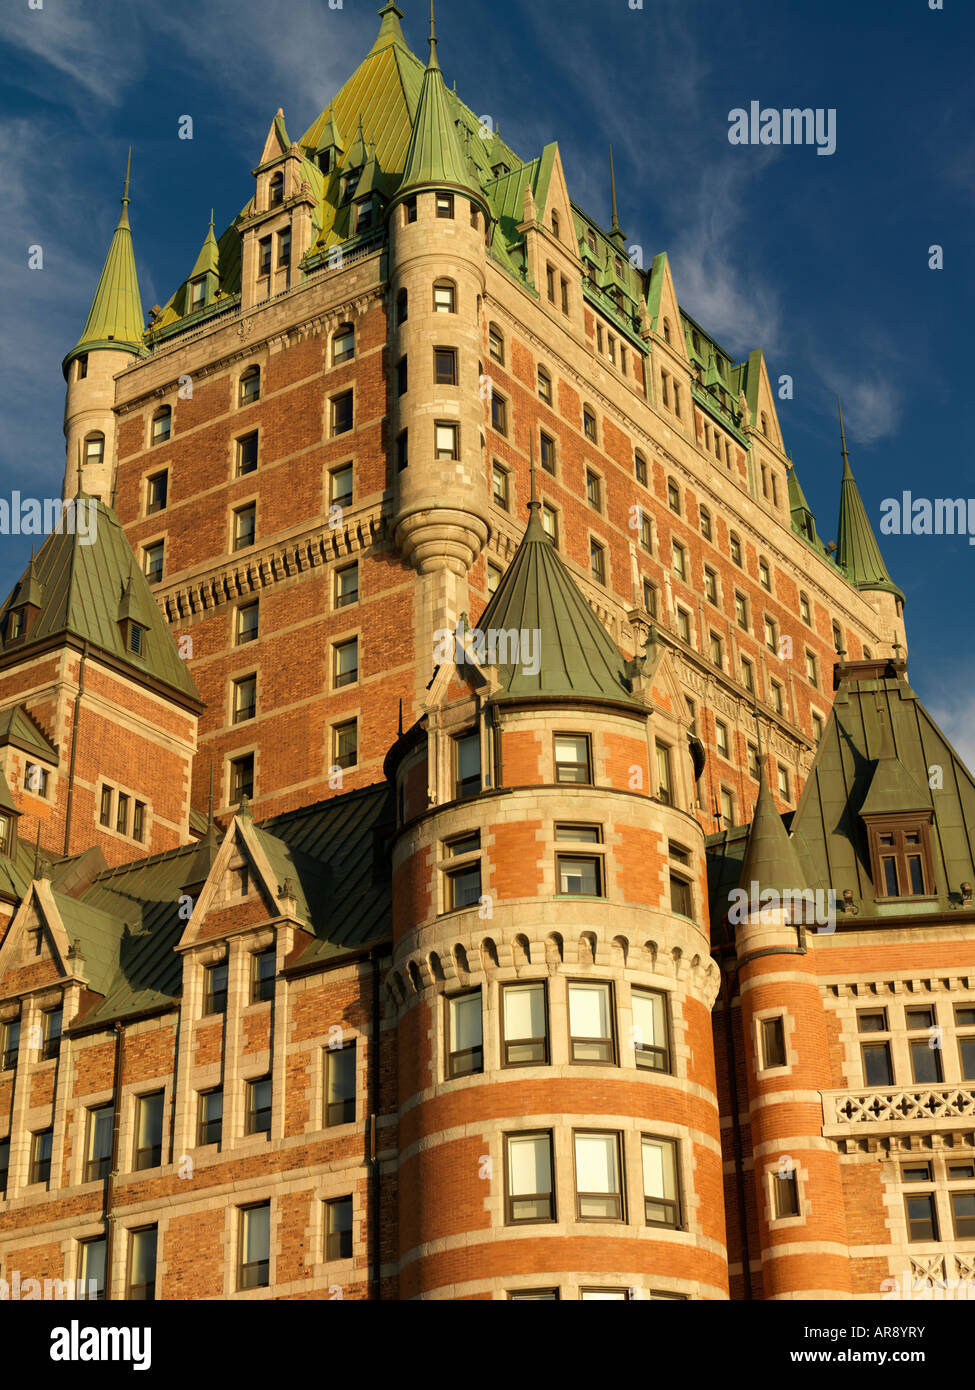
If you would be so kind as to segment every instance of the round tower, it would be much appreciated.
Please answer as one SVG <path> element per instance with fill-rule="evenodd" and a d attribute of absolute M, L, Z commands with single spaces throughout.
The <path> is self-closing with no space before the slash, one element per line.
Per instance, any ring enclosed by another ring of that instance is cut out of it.
<path fill-rule="evenodd" d="M 832 1086 L 826 1018 L 819 990 L 814 954 L 808 947 L 807 930 L 812 932 L 811 891 L 803 889 L 797 854 L 775 806 L 763 771 L 742 872 L 735 932 L 748 1091 L 756 1209 L 765 1299 L 850 1299 L 850 1266 L 839 1154 L 822 1136 L 822 1093 Z"/>
<path fill-rule="evenodd" d="M 67 384 L 64 420 L 66 444 L 66 465 L 62 496 L 66 499 L 75 495 L 79 489 L 110 504 L 115 463 L 116 423 L 114 412 L 115 376 L 125 364 L 118 354 L 136 355 L 141 351 L 144 323 L 128 215 L 131 150 L 122 199 L 122 209 L 81 338 L 61 364 Z"/>
<path fill-rule="evenodd" d="M 718 972 L 709 955 L 703 831 L 689 810 L 694 782 L 681 701 L 658 697 L 668 678 L 661 652 L 627 665 L 579 591 L 541 526 L 536 505 L 524 540 L 471 641 L 483 660 L 444 663 L 430 688 L 426 715 L 390 754 L 388 770 L 397 787 L 399 822 L 393 853 L 394 960 L 390 980 L 398 1010 L 400 1149 L 400 1298 L 727 1298 L 720 1136 L 709 1025 Z"/>
<path fill-rule="evenodd" d="M 488 493 L 481 441 L 485 406 L 479 387 L 479 308 L 485 285 L 485 241 L 491 212 L 461 147 L 431 32 L 429 61 L 423 80 L 403 177 L 388 207 L 390 311 L 389 354 L 389 412 L 395 495 L 393 534 L 397 548 L 422 576 L 416 630 L 427 636 L 438 628 L 451 627 L 468 606 L 466 575 L 488 537 Z"/>

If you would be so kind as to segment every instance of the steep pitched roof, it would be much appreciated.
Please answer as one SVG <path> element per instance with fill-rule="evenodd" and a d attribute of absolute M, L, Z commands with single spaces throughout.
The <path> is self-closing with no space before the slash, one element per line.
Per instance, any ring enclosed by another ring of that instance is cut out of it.
<path fill-rule="evenodd" d="M 455 118 L 439 64 L 431 21 L 430 56 L 423 78 L 410 141 L 398 194 L 423 188 L 447 186 L 466 190 L 482 201 L 481 191 L 462 148 L 454 122 Z"/>
<path fill-rule="evenodd" d="M 891 662 L 884 673 L 869 677 L 854 672 L 841 680 L 817 754 L 792 821 L 791 834 L 809 888 L 833 888 L 840 894 L 849 887 L 860 900 L 862 914 L 881 916 L 904 911 L 895 904 L 874 903 L 879 887 L 873 884 L 867 830 L 862 815 L 887 809 L 933 811 L 931 842 L 935 874 L 936 902 L 912 905 L 912 912 L 945 910 L 962 881 L 975 882 L 975 780 L 903 677 L 903 663 Z M 938 787 L 933 797 L 926 794 L 930 769 L 938 769 Z"/>
<path fill-rule="evenodd" d="M 805 886 L 796 851 L 774 802 L 763 768 L 740 877 L 740 886 L 750 891 L 752 883 L 757 885 L 757 893 L 770 888 L 783 895 L 798 892 Z M 752 905 L 757 905 L 757 894 L 750 899 Z"/>
<path fill-rule="evenodd" d="M 856 587 L 863 590 L 880 590 L 892 593 L 904 601 L 904 594 L 893 582 L 887 569 L 850 467 L 841 414 L 840 418 L 841 428 L 843 467 L 837 543 L 837 564 Z"/>
<path fill-rule="evenodd" d="M 526 661 L 496 667 L 504 692 L 496 698 L 571 696 L 582 699 L 609 699 L 645 708 L 632 694 L 629 682 L 624 673 L 624 658 L 584 597 L 544 529 L 540 517 L 540 503 L 530 502 L 530 518 L 518 550 L 479 620 L 478 629 L 537 634 L 534 639 L 539 645 L 536 674 L 526 671 Z"/>
<path fill-rule="evenodd" d="M 140 568 L 135 564 L 132 549 L 114 512 L 105 503 L 81 494 L 74 502 L 83 504 L 91 522 L 87 536 L 77 528 L 54 530 L 48 536 L 33 563 L 43 590 L 43 602 L 25 638 L 0 646 L 0 657 L 20 655 L 47 641 L 67 636 L 89 642 L 92 646 L 126 663 L 135 673 L 150 677 L 197 703 L 201 698 Z M 128 651 L 118 624 L 123 601 L 148 629 L 140 655 Z M 0 626 L 14 602 L 16 589 L 0 608 Z"/>
<path fill-rule="evenodd" d="M 56 765 L 59 760 L 59 753 L 46 734 L 23 706 L 18 704 L 7 709 L 0 713 L 0 746 L 10 744 Z"/>
<path fill-rule="evenodd" d="M 81 337 L 62 364 L 66 375 L 68 364 L 76 357 L 92 349 L 115 349 L 130 353 L 138 353 L 143 342 L 144 318 L 138 284 L 128 212 L 129 198 L 129 173 L 127 168 L 121 212 Z"/>
<path fill-rule="evenodd" d="M 211 210 L 209 229 L 198 257 L 189 277 L 192 280 L 206 273 L 212 273 L 219 276 L 219 251 L 218 244 L 214 235 L 213 214 Z"/>

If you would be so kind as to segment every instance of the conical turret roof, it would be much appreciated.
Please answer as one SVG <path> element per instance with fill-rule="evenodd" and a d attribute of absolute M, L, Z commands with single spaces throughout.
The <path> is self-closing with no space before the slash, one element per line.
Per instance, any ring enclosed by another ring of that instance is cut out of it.
<path fill-rule="evenodd" d="M 397 195 L 425 188 L 446 186 L 463 190 L 473 195 L 483 204 L 484 200 L 480 187 L 464 154 L 455 124 L 454 112 L 438 61 L 436 47 L 437 42 L 431 21 L 430 53 L 423 79 L 403 174 Z"/>
<path fill-rule="evenodd" d="M 904 594 L 892 580 L 887 569 L 850 467 L 841 417 L 841 428 L 843 467 L 837 543 L 837 563 L 850 581 L 859 589 L 888 591 L 904 601 Z"/>
<path fill-rule="evenodd" d="M 741 873 L 740 886 L 749 892 L 751 905 L 757 905 L 757 899 L 751 891 L 751 884 L 758 884 L 758 894 L 769 888 L 783 895 L 800 892 L 805 886 L 795 847 L 776 808 L 763 768 L 761 772 L 759 792 L 754 811 Z"/>
<path fill-rule="evenodd" d="M 81 338 L 64 360 L 63 368 L 66 374 L 68 364 L 77 356 L 94 349 L 113 349 L 135 354 L 139 352 L 143 343 L 144 317 L 138 284 L 132 239 L 128 216 L 129 194 L 129 172 L 127 168 L 120 218 L 115 230 Z"/>
<path fill-rule="evenodd" d="M 214 233 L 213 213 L 211 209 L 210 221 L 208 233 L 189 278 L 191 281 L 206 273 L 219 274 L 219 248 Z"/>
<path fill-rule="evenodd" d="M 526 662 L 524 651 L 520 662 L 496 668 L 504 690 L 498 698 L 541 697 L 568 697 L 621 701 L 644 709 L 632 692 L 624 671 L 624 658 L 582 594 L 541 523 L 539 502 L 530 503 L 530 518 L 519 548 L 480 620 L 478 629 L 509 632 L 528 633 L 538 660 Z M 526 665 L 538 667 L 533 675 L 526 670 Z"/>

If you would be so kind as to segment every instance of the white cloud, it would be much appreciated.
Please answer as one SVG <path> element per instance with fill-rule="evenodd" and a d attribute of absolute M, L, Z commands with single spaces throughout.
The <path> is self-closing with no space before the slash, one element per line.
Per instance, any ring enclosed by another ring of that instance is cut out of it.
<path fill-rule="evenodd" d="M 941 685 L 938 696 L 926 705 L 930 714 L 943 731 L 969 770 L 975 772 L 975 670 L 966 674 L 958 673 L 945 685 Z"/>

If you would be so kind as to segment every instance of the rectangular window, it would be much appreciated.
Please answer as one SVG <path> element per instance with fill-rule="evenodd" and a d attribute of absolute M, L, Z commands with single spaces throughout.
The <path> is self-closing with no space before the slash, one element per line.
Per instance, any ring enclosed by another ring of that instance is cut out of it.
<path fill-rule="evenodd" d="M 773 708 L 777 714 L 782 715 L 784 711 L 784 698 L 782 685 L 778 682 L 773 680 L 771 683 L 771 695 Z"/>
<path fill-rule="evenodd" d="M 507 470 L 495 463 L 492 468 L 493 503 L 506 511 L 509 507 L 509 476 Z"/>
<path fill-rule="evenodd" d="M 252 953 L 251 958 L 250 985 L 250 1003 L 266 1002 L 273 999 L 275 988 L 276 964 L 276 951 L 273 946 L 262 951 Z"/>
<path fill-rule="evenodd" d="M 223 1093 L 222 1088 L 215 1088 L 199 1094 L 197 1143 L 202 1146 L 220 1142 L 222 1134 L 222 1109 Z"/>
<path fill-rule="evenodd" d="M 278 266 L 291 265 L 291 227 L 285 227 L 284 231 L 278 233 Z"/>
<path fill-rule="evenodd" d="M 590 567 L 592 576 L 599 584 L 605 584 L 605 554 L 604 547 L 596 540 L 590 539 Z"/>
<path fill-rule="evenodd" d="M 747 748 L 747 762 L 749 774 L 756 780 L 760 779 L 760 766 L 757 746 L 748 743 Z"/>
<path fill-rule="evenodd" d="M 652 554 L 653 547 L 651 519 L 647 513 L 641 511 L 639 517 L 639 538 L 641 547 L 647 552 Z"/>
<path fill-rule="evenodd" d="M 119 791 L 117 801 L 116 826 L 116 831 L 121 834 L 127 834 L 128 830 L 128 811 L 130 800 L 129 796 Z"/>
<path fill-rule="evenodd" d="M 8 1183 L 9 1171 L 10 1142 L 9 1138 L 0 1139 L 0 1197 L 5 1197 Z"/>
<path fill-rule="evenodd" d="M 790 784 L 790 775 L 788 769 L 781 765 L 777 765 L 777 783 L 780 796 L 788 801 L 791 797 Z"/>
<path fill-rule="evenodd" d="M 546 503 L 542 503 L 541 515 L 543 528 L 557 548 L 559 541 L 558 514 L 556 510 Z"/>
<path fill-rule="evenodd" d="M 59 1054 L 62 1030 L 63 1010 L 60 1005 L 53 1009 L 47 1010 L 42 1013 L 42 1043 L 41 1054 L 42 1060 L 51 1060 Z"/>
<path fill-rule="evenodd" d="M 561 783 L 592 784 L 590 746 L 588 737 L 575 735 L 555 735 L 554 748 L 556 782 Z"/>
<path fill-rule="evenodd" d="M 610 983 L 590 982 L 570 982 L 568 986 L 570 1043 L 570 1059 L 574 1062 L 612 1063 L 615 1059 L 615 1042 L 613 1026 L 612 989 Z"/>
<path fill-rule="evenodd" d="M 557 855 L 557 866 L 558 892 L 563 895 L 577 895 L 593 897 L 603 896 L 602 879 L 602 859 L 597 856 Z"/>
<path fill-rule="evenodd" d="M 453 1077 L 483 1072 L 483 1043 L 481 991 L 479 989 L 446 1000 L 447 1012 L 447 1077 Z"/>
<path fill-rule="evenodd" d="M 718 592 L 717 577 L 715 571 L 706 565 L 704 571 L 704 590 L 706 599 L 714 605 L 718 605 Z"/>
<path fill-rule="evenodd" d="M 251 674 L 234 681 L 232 685 L 232 720 L 234 724 L 245 722 L 254 718 L 256 713 L 256 687 L 257 679 L 256 674 Z"/>
<path fill-rule="evenodd" d="M 766 591 L 771 592 L 771 578 L 769 565 L 765 560 L 759 560 L 759 580 L 761 585 Z"/>
<path fill-rule="evenodd" d="M 551 1132 L 507 1135 L 505 1146 L 506 1207 L 506 1224 L 530 1223 L 554 1220 L 555 1212 Z"/>
<path fill-rule="evenodd" d="M 723 669 L 723 642 L 721 637 L 712 630 L 709 635 L 709 654 L 711 663 L 719 669 Z"/>
<path fill-rule="evenodd" d="M 489 329 L 489 354 L 492 359 L 502 365 L 504 364 L 504 340 L 500 331 L 492 324 Z"/>
<path fill-rule="evenodd" d="M 33 1133 L 31 1139 L 29 1184 L 49 1183 L 51 1174 L 51 1165 L 53 1146 L 53 1129 Z M 109 1136 L 108 1164 L 110 1165 L 111 1141 Z M 111 1125 L 111 1114 L 109 1114 L 109 1125 Z M 110 1112 L 112 1107 L 106 1107 Z M 107 1174 L 108 1167 L 104 1169 Z"/>
<path fill-rule="evenodd" d="M 146 509 L 148 515 L 166 508 L 168 495 L 168 469 L 153 475 L 147 479 L 147 498 Z"/>
<path fill-rule="evenodd" d="M 568 282 L 564 277 L 560 277 L 561 299 L 561 309 L 563 314 L 569 314 Z"/>
<path fill-rule="evenodd" d="M 805 654 L 805 666 L 807 679 L 814 688 L 818 688 L 818 676 L 817 659 L 815 655 L 807 650 Z"/>
<path fill-rule="evenodd" d="M 357 762 L 357 720 L 350 720 L 334 726 L 333 731 L 333 764 L 340 768 L 354 767 Z"/>
<path fill-rule="evenodd" d="M 437 218 L 448 219 L 454 219 L 454 195 L 451 193 L 438 193 L 436 196 L 436 214 Z"/>
<path fill-rule="evenodd" d="M 962 1077 L 967 1080 L 975 1080 L 975 1031 L 963 1034 L 959 1030 L 958 1041 Z M 975 1029 L 975 1005 L 960 1005 L 955 1008 L 955 1026 L 957 1030 L 964 1028 Z"/>
<path fill-rule="evenodd" d="M 555 303 L 555 272 L 553 266 L 549 265 L 546 268 L 546 275 L 547 295 L 550 302 Z"/>
<path fill-rule="evenodd" d="M 941 1057 L 940 1032 L 935 1026 L 934 1010 L 927 1008 L 907 1008 L 906 1013 L 906 1026 L 909 1031 L 924 1030 L 924 1037 L 909 1039 L 909 1048 L 914 1082 L 919 1085 L 939 1085 L 944 1081 Z"/>
<path fill-rule="evenodd" d="M 91 1182 L 108 1176 L 111 1166 L 113 1140 L 114 1106 L 109 1104 L 90 1109 L 87 1113 L 86 1157 L 84 1181 Z"/>
<path fill-rule="evenodd" d="M 397 393 L 400 397 L 408 391 L 408 356 L 404 355 L 398 360 L 396 369 Z"/>
<path fill-rule="evenodd" d="M 656 745 L 657 785 L 657 798 L 665 804 L 670 805 L 673 801 L 673 789 L 671 751 L 668 746 L 658 741 Z"/>
<path fill-rule="evenodd" d="M 86 1297 L 92 1292 L 95 1299 L 104 1300 L 105 1294 L 106 1243 L 105 1237 L 98 1237 L 93 1239 L 79 1242 L 79 1278 L 82 1282 Z"/>
<path fill-rule="evenodd" d="M 353 1202 L 352 1195 L 343 1197 L 326 1202 L 325 1241 L 325 1257 L 327 1261 L 353 1258 Z"/>
<path fill-rule="evenodd" d="M 806 625 L 811 625 L 811 615 L 809 601 L 805 594 L 800 594 L 799 599 L 799 612 L 802 620 Z"/>
<path fill-rule="evenodd" d="M 716 719 L 715 728 L 716 747 L 719 754 L 726 758 L 728 757 L 729 750 L 728 729 L 726 725 L 720 721 Z"/>
<path fill-rule="evenodd" d="M 782 1017 L 766 1018 L 761 1021 L 761 1035 L 763 1067 L 767 1068 L 786 1066 L 786 1059 L 784 1021 Z"/>
<path fill-rule="evenodd" d="M 540 436 L 540 459 L 542 468 L 554 476 L 556 470 L 556 449 L 555 440 L 542 430 Z"/>
<path fill-rule="evenodd" d="M 145 831 L 145 819 L 146 807 L 144 803 L 136 799 L 133 806 L 132 838 L 141 843 L 144 839 Z"/>
<path fill-rule="evenodd" d="M 335 436 L 350 431 L 353 427 L 353 392 L 349 390 L 331 399 L 331 434 Z"/>
<path fill-rule="evenodd" d="M 455 798 L 460 799 L 479 794 L 481 787 L 481 760 L 479 731 L 474 731 L 454 739 L 455 785 Z"/>
<path fill-rule="evenodd" d="M 678 608 L 676 613 L 678 630 L 678 634 L 684 642 L 691 644 L 691 624 L 689 612 L 682 608 Z"/>
<path fill-rule="evenodd" d="M 267 1287 L 269 1282 L 270 1242 L 270 1201 L 258 1205 L 240 1209 L 238 1234 L 239 1256 L 237 1288 L 241 1290 L 258 1287 Z"/>
<path fill-rule="evenodd" d="M 256 503 L 251 503 L 233 511 L 233 550 L 235 551 L 252 546 L 255 542 L 256 532 Z"/>
<path fill-rule="evenodd" d="M 724 786 L 719 789 L 719 804 L 721 817 L 729 827 L 734 824 L 735 810 L 735 801 L 733 792 Z"/>
<path fill-rule="evenodd" d="M 257 639 L 258 634 L 259 620 L 259 604 L 257 600 L 237 607 L 235 622 L 235 645 L 242 645 Z"/>
<path fill-rule="evenodd" d="M 693 918 L 692 890 L 689 881 L 671 872 L 669 876 L 671 907 L 673 912 L 688 918 Z"/>
<path fill-rule="evenodd" d="M 261 1133 L 269 1134 L 271 1127 L 272 1093 L 272 1080 L 269 1075 L 261 1078 L 245 1082 L 245 1133 L 249 1135 Z"/>
<path fill-rule="evenodd" d="M 622 1220 L 623 1210 L 620 1175 L 619 1135 L 615 1133 L 591 1132 L 575 1132 L 574 1139 L 576 1198 L 576 1214 L 579 1220 Z"/>
<path fill-rule="evenodd" d="M 329 472 L 329 500 L 331 507 L 347 507 L 352 504 L 354 493 L 354 466 L 350 462 Z"/>
<path fill-rule="evenodd" d="M 658 1225 L 676 1228 L 680 1223 L 679 1192 L 677 1178 L 677 1150 L 675 1141 L 667 1139 L 643 1135 L 642 1140 L 642 1162 L 645 1204 L 645 1220 L 648 1225 Z"/>
<path fill-rule="evenodd" d="M 396 458 L 398 471 L 401 471 L 408 466 L 408 430 L 404 429 L 398 435 L 396 441 Z"/>
<path fill-rule="evenodd" d="M 755 692 L 754 669 L 752 662 L 747 658 L 741 658 L 741 681 L 745 689 L 751 693 Z"/>
<path fill-rule="evenodd" d="M 591 470 L 586 471 L 586 492 L 588 505 L 597 512 L 601 510 L 601 481 L 599 475 Z"/>
<path fill-rule="evenodd" d="M 258 245 L 259 254 L 258 261 L 258 275 L 262 277 L 270 275 L 272 260 L 272 253 L 273 237 L 260 238 Z"/>
<path fill-rule="evenodd" d="M 481 876 L 480 861 L 475 862 L 445 872 L 445 911 L 451 911 L 479 904 L 481 894 Z"/>
<path fill-rule="evenodd" d="M 435 458 L 440 461 L 459 459 L 459 428 L 457 424 L 446 422 L 436 422 L 435 427 Z"/>
<path fill-rule="evenodd" d="M 934 1192 L 929 1193 L 906 1196 L 905 1201 L 908 1235 L 908 1241 L 913 1242 L 923 1241 L 932 1242 L 940 1240 Z"/>
<path fill-rule="evenodd" d="M 687 578 L 687 561 L 686 552 L 683 546 L 678 543 L 674 543 L 672 548 L 673 560 L 673 571 L 678 578 L 686 582 Z"/>
<path fill-rule="evenodd" d="M 325 1125 L 329 1127 L 354 1122 L 356 1117 L 356 1047 L 354 1042 L 337 1049 L 327 1049 L 325 1055 L 326 1069 Z"/>
<path fill-rule="evenodd" d="M 204 1016 L 222 1014 L 226 1012 L 228 977 L 228 967 L 226 963 L 218 963 L 204 968 L 204 987 L 203 1010 Z"/>
<path fill-rule="evenodd" d="M 230 761 L 230 802 L 235 805 L 239 804 L 244 796 L 251 798 L 254 792 L 254 753 L 249 753 Z"/>
<path fill-rule="evenodd" d="M 354 563 L 335 570 L 334 582 L 334 605 L 336 609 L 342 608 L 358 602 L 359 594 L 358 583 L 359 579 L 358 564 Z"/>
<path fill-rule="evenodd" d="M 155 1225 L 130 1232 L 129 1242 L 128 1271 L 126 1285 L 126 1300 L 131 1301 L 155 1301 L 155 1294 L 158 1229 Z"/>
<path fill-rule="evenodd" d="M 417 222 L 417 200 L 415 195 L 404 199 L 404 206 L 405 222 L 408 224 Z"/>
<path fill-rule="evenodd" d="M 658 599 L 656 586 L 648 579 L 644 579 L 642 584 L 644 609 L 650 616 L 656 618 L 658 611 Z"/>
<path fill-rule="evenodd" d="M 236 473 L 237 477 L 245 475 L 256 470 L 258 465 L 258 432 L 255 431 L 239 438 L 236 442 Z"/>
<path fill-rule="evenodd" d="M 634 988 L 631 995 L 634 1036 L 635 1062 L 638 1067 L 664 1072 L 671 1071 L 669 1052 L 666 996 L 661 992 Z"/>
<path fill-rule="evenodd" d="M 438 347 L 434 351 L 434 365 L 435 383 L 445 385 L 457 385 L 457 357 L 455 349 Z"/>
<path fill-rule="evenodd" d="M 544 981 L 522 984 L 510 984 L 502 986 L 502 1003 L 503 1065 L 507 1067 L 548 1063 L 546 988 Z"/>
<path fill-rule="evenodd" d="M 0 1055 L 0 1070 L 11 1070 L 16 1068 L 18 1060 L 21 1030 L 20 1018 L 4 1024 L 0 1030 L 2 1037 L 2 1055 Z"/>
<path fill-rule="evenodd" d="M 953 1192 L 950 1196 L 955 1234 L 956 1238 L 962 1240 L 970 1240 L 975 1239 L 975 1192 Z"/>
<path fill-rule="evenodd" d="M 865 1085 L 885 1087 L 893 1085 L 893 1073 L 889 1041 L 861 1045 Z"/>
<path fill-rule="evenodd" d="M 737 566 L 742 567 L 742 552 L 740 540 L 737 536 L 731 535 L 729 539 L 729 548 L 731 559 Z"/>
<path fill-rule="evenodd" d="M 136 1143 L 134 1167 L 136 1171 L 161 1166 L 162 1158 L 164 1091 L 158 1091 L 145 1096 L 138 1097 L 136 1104 Z"/>
<path fill-rule="evenodd" d="M 593 412 L 587 408 L 584 408 L 583 415 L 584 433 L 587 440 L 593 443 L 597 443 L 597 429 L 596 418 Z"/>
<path fill-rule="evenodd" d="M 797 1175 L 794 1169 L 788 1172 L 775 1171 L 772 1178 L 774 1202 L 774 1215 L 776 1219 L 798 1216 L 800 1212 Z"/>
<path fill-rule="evenodd" d="M 333 648 L 333 684 L 335 688 L 340 688 L 357 682 L 359 674 L 358 651 L 358 638 L 353 638 L 347 641 L 335 644 Z"/>
<path fill-rule="evenodd" d="M 765 642 L 766 646 L 773 652 L 777 651 L 778 640 L 777 635 L 777 626 L 775 622 L 772 618 L 765 616 L 763 626 Z"/>
<path fill-rule="evenodd" d="M 143 553 L 143 565 L 145 577 L 150 584 L 159 582 L 163 578 L 164 558 L 164 542 L 160 541 L 145 547 Z"/>

